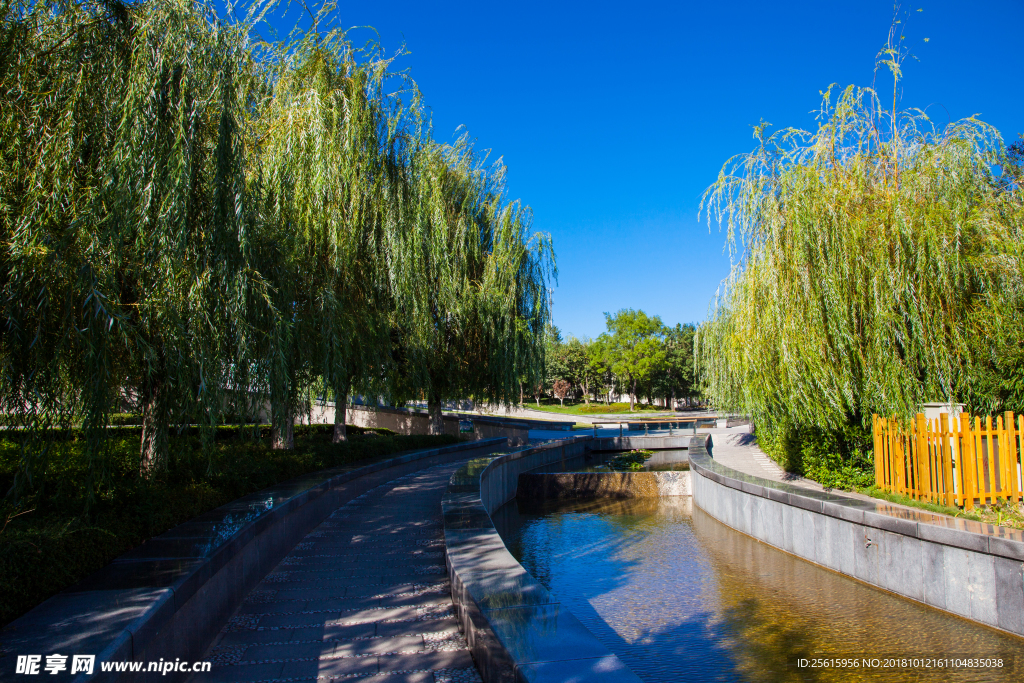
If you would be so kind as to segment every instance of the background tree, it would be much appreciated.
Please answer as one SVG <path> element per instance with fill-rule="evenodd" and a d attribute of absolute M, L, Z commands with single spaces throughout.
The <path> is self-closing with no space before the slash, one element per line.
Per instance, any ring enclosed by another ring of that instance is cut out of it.
<path fill-rule="evenodd" d="M 276 360 L 269 371 L 275 448 L 291 448 L 294 412 L 299 394 L 326 387 L 335 398 L 335 441 L 345 440 L 345 404 L 351 384 L 372 385 L 370 371 L 388 361 L 388 318 L 383 308 L 388 296 L 387 262 L 383 252 L 387 193 L 384 186 L 394 174 L 386 171 L 395 162 L 388 152 L 400 130 L 390 124 L 385 84 L 388 61 L 381 59 L 372 43 L 358 54 L 339 30 L 322 34 L 309 31 L 292 47 L 276 78 L 274 91 L 259 119 L 262 127 L 258 170 L 266 196 L 266 221 L 276 247 L 268 269 L 277 275 L 274 283 L 278 310 L 292 311 L 292 317 L 268 332 L 273 343 L 267 354 Z"/>
<path fill-rule="evenodd" d="M 550 323 L 546 328 L 544 342 L 544 391 L 553 393 L 554 383 L 561 379 L 566 379 L 569 375 L 566 353 L 567 349 L 559 328 Z"/>
<path fill-rule="evenodd" d="M 552 390 L 553 396 L 559 399 L 560 405 L 564 407 L 564 400 L 566 396 L 568 396 L 572 388 L 571 384 L 566 379 L 558 379 L 553 383 Z"/>
<path fill-rule="evenodd" d="M 529 234 L 531 215 L 529 209 L 505 199 L 504 168 L 500 163 L 488 170 L 478 165 L 470 140 L 464 136 L 453 147 L 424 142 L 410 154 L 407 175 L 412 196 L 406 213 L 411 226 L 395 243 L 403 265 L 397 272 L 396 300 L 407 321 L 411 362 L 416 366 L 431 418 L 431 433 L 443 433 L 442 401 L 472 395 L 497 403 L 511 403 L 518 392 L 518 377 L 540 363 L 541 355 L 537 348 L 548 320 L 546 278 L 555 271 L 548 237 Z"/>
<path fill-rule="evenodd" d="M 635 410 L 637 386 L 649 382 L 655 371 L 665 358 L 665 352 L 662 347 L 663 325 L 659 317 L 652 317 L 643 312 L 630 309 L 622 309 L 613 315 L 605 312 L 607 330 L 605 343 L 612 371 L 624 381 L 630 392 L 630 411 Z"/>
<path fill-rule="evenodd" d="M 590 394 L 596 378 L 596 373 L 591 361 L 591 350 L 592 342 L 588 339 L 579 339 L 573 336 L 566 342 L 565 347 L 566 375 L 568 380 L 581 391 L 587 405 L 590 406 Z"/>
<path fill-rule="evenodd" d="M 607 403 L 611 403 L 610 393 L 614 390 L 616 382 L 611 366 L 608 339 L 607 334 L 603 334 L 591 342 L 586 348 L 589 371 L 593 377 L 595 390 L 599 389 L 605 396 Z"/>
<path fill-rule="evenodd" d="M 677 398 L 691 399 L 695 394 L 694 375 L 694 336 L 697 328 L 692 324 L 678 324 L 674 327 L 666 328 L 664 336 L 665 359 L 655 380 L 655 391 L 666 398 L 666 407 L 674 407 Z"/>

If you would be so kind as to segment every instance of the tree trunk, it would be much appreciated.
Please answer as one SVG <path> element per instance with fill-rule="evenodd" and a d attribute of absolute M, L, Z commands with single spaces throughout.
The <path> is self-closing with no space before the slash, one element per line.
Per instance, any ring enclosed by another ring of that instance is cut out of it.
<path fill-rule="evenodd" d="M 561 407 L 564 407 L 564 397 L 559 399 Z"/>
<path fill-rule="evenodd" d="M 634 412 L 636 399 L 636 383 L 635 379 L 632 383 L 632 390 L 630 393 L 630 412 Z"/>
<path fill-rule="evenodd" d="M 167 417 L 164 413 L 161 395 L 162 391 L 162 382 L 155 378 L 149 378 L 143 391 L 142 404 L 142 432 L 140 450 L 140 473 L 144 478 L 148 478 L 158 471 L 163 469 L 167 466 L 168 444 L 168 430 Z"/>
<path fill-rule="evenodd" d="M 520 395 L 520 399 L 519 404 L 522 408 L 524 401 L 523 386 L 521 382 L 519 383 Z"/>
<path fill-rule="evenodd" d="M 442 435 L 445 433 L 441 402 L 440 398 L 430 395 L 428 398 L 428 408 L 429 418 L 428 433 L 431 435 Z"/>
<path fill-rule="evenodd" d="M 273 411 L 275 413 L 272 426 L 271 437 L 271 448 L 277 450 L 290 450 L 294 449 L 294 420 L 293 411 L 290 401 L 285 401 L 283 405 L 279 406 L 277 410 Z"/>
<path fill-rule="evenodd" d="M 333 443 L 339 443 L 347 441 L 346 416 L 346 407 L 348 394 L 347 390 L 342 393 L 335 392 L 335 419 L 332 440 Z"/>

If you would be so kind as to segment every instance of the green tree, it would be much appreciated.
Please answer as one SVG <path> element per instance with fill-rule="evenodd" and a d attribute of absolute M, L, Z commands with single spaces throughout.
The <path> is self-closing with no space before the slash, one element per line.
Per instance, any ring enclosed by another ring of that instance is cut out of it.
<path fill-rule="evenodd" d="M 819 128 L 813 133 L 787 129 L 769 136 L 764 124 L 756 129 L 756 150 L 729 161 L 705 196 L 705 204 L 728 229 L 729 239 L 746 247 L 708 321 L 698 331 L 698 362 L 703 386 L 716 407 L 750 413 L 762 434 L 784 442 L 792 434 L 824 433 L 844 449 L 858 449 L 873 413 L 911 416 L 922 402 L 967 400 L 975 407 L 985 406 L 987 392 L 975 381 L 1005 340 L 1020 346 L 1020 328 L 1010 331 L 1022 308 L 1022 216 L 1020 192 L 1000 190 L 992 174 L 1002 145 L 997 130 L 972 117 L 938 129 L 918 111 L 888 113 L 872 90 L 848 87 L 833 105 L 834 90 L 825 91 Z M 1010 335 L 999 340 L 991 331 Z"/>
<path fill-rule="evenodd" d="M 275 448 L 293 448 L 292 425 L 301 394 L 326 388 L 336 400 L 334 441 L 345 440 L 345 403 L 353 382 L 369 393 L 379 393 L 372 371 L 389 360 L 387 260 L 383 250 L 388 182 L 394 162 L 389 152 L 400 129 L 389 125 L 388 97 L 384 92 L 388 61 L 380 58 L 372 45 L 363 48 L 363 61 L 340 31 L 325 33 L 307 32 L 288 52 L 275 79 L 275 88 L 258 119 L 262 126 L 258 173 L 266 199 L 267 236 L 274 245 L 266 268 L 273 274 L 277 310 L 291 311 L 291 320 L 280 320 L 268 334 L 268 356 L 274 360 L 269 371 Z"/>
<path fill-rule="evenodd" d="M 407 219 L 411 225 L 391 251 L 400 255 L 396 302 L 408 323 L 406 331 L 411 366 L 419 379 L 413 382 L 426 396 L 431 419 L 431 433 L 443 433 L 442 401 L 473 395 L 494 402 L 511 403 L 519 388 L 519 379 L 524 373 L 537 378 L 543 354 L 541 347 L 548 318 L 546 281 L 554 272 L 554 258 L 547 235 L 530 235 L 531 212 L 526 206 L 505 200 L 505 168 L 499 164 L 489 169 L 479 166 L 468 138 L 464 136 L 453 146 L 442 146 L 428 141 L 412 152 L 407 173 L 411 195 Z"/>
<path fill-rule="evenodd" d="M 665 351 L 662 346 L 663 324 L 658 316 L 648 316 L 645 312 L 631 309 L 622 309 L 613 315 L 605 312 L 607 330 L 606 345 L 612 371 L 624 381 L 630 392 L 630 411 L 635 410 L 637 386 L 648 383 L 665 358 Z"/>
<path fill-rule="evenodd" d="M 590 339 L 579 339 L 573 336 L 565 344 L 566 377 L 581 391 L 587 405 L 589 406 L 591 392 L 597 379 L 598 373 L 592 362 L 593 358 L 593 353 L 592 349 L 593 343 Z"/>
<path fill-rule="evenodd" d="M 691 399 L 695 394 L 694 375 L 694 339 L 696 328 L 693 324 L 678 324 L 674 327 L 665 329 L 664 340 L 665 360 L 655 380 L 655 391 L 666 398 L 666 405 L 673 407 L 677 398 Z"/>
<path fill-rule="evenodd" d="M 350 389 L 377 395 L 425 394 L 440 425 L 440 400 L 473 394 L 509 402 L 524 377 L 529 383 L 543 377 L 543 335 L 548 319 L 547 280 L 556 274 L 549 237 L 531 234 L 531 210 L 506 196 L 503 165 L 481 166 L 466 136 L 450 146 L 432 141 L 428 115 L 414 83 L 395 71 L 374 46 L 356 51 L 340 31 L 302 31 L 288 44 L 256 39 L 270 1 L 241 19 L 219 17 L 213 4 L 185 0 L 0 2 L 0 158 L 0 320 L 0 423 L 27 434 L 13 495 L 38 489 L 51 462 L 57 427 L 84 427 L 94 492 L 109 478 L 107 417 L 124 401 L 141 410 L 140 472 L 147 476 L 173 465 L 168 438 L 172 426 L 198 424 L 209 447 L 215 426 L 229 415 L 253 416 L 270 399 L 275 447 L 289 447 L 295 412 L 316 395 L 335 398 L 339 408 L 334 438 L 344 438 L 344 403 Z M 330 24 L 326 8 L 315 14 L 315 27 Z"/>
<path fill-rule="evenodd" d="M 612 371 L 607 334 L 603 334 L 592 341 L 586 348 L 587 354 L 588 370 L 594 379 L 595 394 L 598 389 L 606 396 L 606 402 L 611 403 L 609 393 L 615 389 L 615 377 Z"/>
<path fill-rule="evenodd" d="M 567 346 L 562 337 L 561 332 L 557 326 L 549 324 L 546 330 L 544 341 L 544 390 L 553 394 L 553 388 L 556 381 L 569 378 L 567 360 Z"/>
<path fill-rule="evenodd" d="M 0 283 L 5 333 L 0 339 L 0 414 L 9 425 L 23 427 L 44 440 L 50 426 L 83 423 L 96 477 L 106 476 L 103 444 L 108 414 L 123 399 L 134 401 L 144 413 L 139 462 L 146 475 L 168 466 L 167 427 L 172 422 L 213 426 L 229 398 L 224 387 L 245 384 L 243 364 L 227 362 L 245 355 L 248 342 L 245 322 L 262 303 L 266 283 L 251 265 L 245 236 L 252 227 L 252 195 L 245 183 L 244 131 L 255 101 L 265 92 L 263 74 L 245 47 L 252 22 L 213 23 L 208 6 L 193 2 L 125 3 L 9 2 L 1 7 L 4 54 L 0 77 L 4 104 L 0 118 L 0 148 L 4 161 L 0 182 L 0 219 L 4 248 Z M 46 468 L 46 443 L 24 449 L 23 470 L 15 486 L 18 491 Z"/>

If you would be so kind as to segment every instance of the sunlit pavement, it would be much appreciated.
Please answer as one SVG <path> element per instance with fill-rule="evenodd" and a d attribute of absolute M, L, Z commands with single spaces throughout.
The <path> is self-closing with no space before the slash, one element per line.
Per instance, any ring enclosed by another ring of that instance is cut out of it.
<path fill-rule="evenodd" d="M 449 478 L 462 462 L 435 466 L 386 483 L 339 508 L 308 536 L 253 590 L 219 635 L 206 657 L 215 665 L 210 673 L 194 675 L 192 682 L 295 681 L 357 677 L 394 683 L 468 683 L 481 681 L 453 613 L 450 588 L 445 569 L 440 501 Z"/>

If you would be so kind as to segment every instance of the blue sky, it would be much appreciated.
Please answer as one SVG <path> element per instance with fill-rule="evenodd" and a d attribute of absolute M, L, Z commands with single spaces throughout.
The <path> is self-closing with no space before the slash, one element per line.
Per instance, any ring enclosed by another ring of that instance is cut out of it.
<path fill-rule="evenodd" d="M 751 127 L 763 118 L 776 126 L 811 127 L 820 92 L 831 83 L 872 85 L 876 52 L 883 46 L 893 14 L 892 2 L 873 0 L 850 2 L 517 2 L 339 2 L 337 10 L 342 25 L 375 27 L 386 49 L 395 50 L 404 42 L 410 53 L 396 64 L 409 69 L 433 111 L 436 139 L 447 140 L 463 124 L 480 147 L 504 158 L 509 168 L 511 194 L 534 208 L 534 229 L 552 234 L 560 273 L 553 293 L 554 319 L 565 335 L 596 336 L 604 330 L 604 312 L 632 306 L 660 316 L 667 323 L 700 322 L 729 266 L 722 232 L 696 219 L 700 196 L 729 156 L 751 149 Z M 1024 132 L 1024 2 L 1019 0 L 923 1 L 905 5 L 907 41 L 919 61 L 906 61 L 901 106 L 924 108 L 937 122 L 976 114 L 999 129 L 1009 142 Z M 358 42 L 372 33 L 358 29 L 350 35 Z"/>

